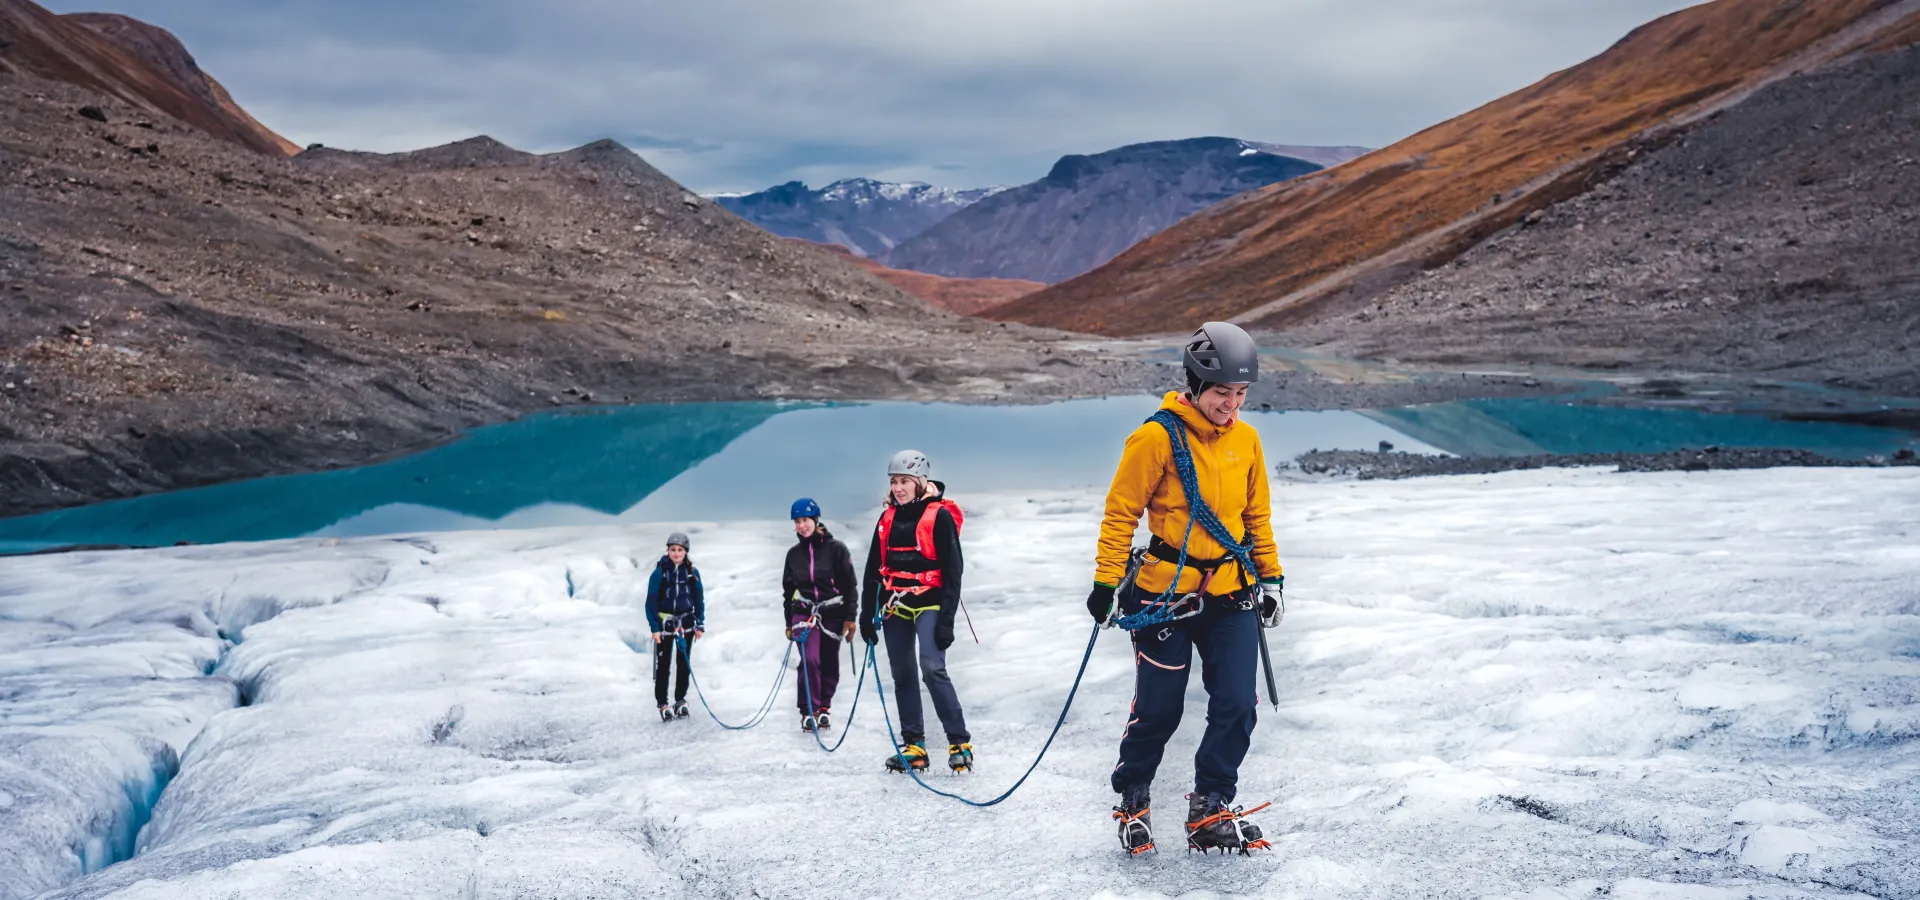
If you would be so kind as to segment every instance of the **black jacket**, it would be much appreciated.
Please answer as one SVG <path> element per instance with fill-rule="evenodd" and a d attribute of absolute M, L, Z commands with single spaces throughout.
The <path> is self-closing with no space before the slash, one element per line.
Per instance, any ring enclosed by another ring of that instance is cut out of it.
<path fill-rule="evenodd" d="M 783 613 L 787 616 L 804 615 L 816 609 L 825 627 L 835 630 L 854 617 L 860 599 L 849 549 L 820 525 L 811 537 L 798 540 L 788 551 L 782 576 Z M 790 620 L 783 618 L 783 627 Z"/>
<path fill-rule="evenodd" d="M 944 509 L 938 511 L 933 532 L 933 543 L 937 560 L 928 560 L 914 549 L 916 541 L 915 532 L 930 500 L 919 500 L 896 508 L 891 534 L 883 541 L 876 531 L 867 558 L 861 608 L 862 621 L 870 621 L 882 601 L 881 554 L 886 551 L 888 568 L 903 572 L 919 572 L 940 569 L 942 586 L 905 602 L 908 606 L 923 606 L 938 602 L 941 625 L 952 628 L 960 597 L 963 563 L 957 527 L 950 513 Z M 944 494 L 944 485 L 934 482 L 940 493 L 934 499 Z"/>

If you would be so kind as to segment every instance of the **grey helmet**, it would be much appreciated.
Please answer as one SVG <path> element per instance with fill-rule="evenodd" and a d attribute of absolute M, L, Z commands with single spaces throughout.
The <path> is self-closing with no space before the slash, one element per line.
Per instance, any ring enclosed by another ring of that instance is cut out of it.
<path fill-rule="evenodd" d="M 1199 382 L 1221 384 L 1253 383 L 1259 379 L 1259 351 L 1251 336 L 1239 326 L 1225 322 L 1207 322 L 1195 331 L 1183 350 L 1182 359 L 1188 373 Z"/>
<path fill-rule="evenodd" d="M 888 476 L 901 475 L 911 476 L 924 480 L 930 477 L 930 462 L 926 455 L 916 450 L 909 449 L 898 452 L 891 458 L 888 468 Z"/>
<path fill-rule="evenodd" d="M 681 546 L 682 548 L 690 550 L 690 542 L 686 533 L 682 532 L 673 532 L 668 537 L 666 543 L 669 547 L 675 545 Z"/>

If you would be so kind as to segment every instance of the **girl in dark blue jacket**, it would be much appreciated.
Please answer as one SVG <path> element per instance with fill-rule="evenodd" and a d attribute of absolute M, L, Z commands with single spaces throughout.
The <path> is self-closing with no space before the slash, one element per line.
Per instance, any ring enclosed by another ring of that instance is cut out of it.
<path fill-rule="evenodd" d="M 691 646 L 704 632 L 704 594 L 700 574 L 688 557 L 689 539 L 684 533 L 675 532 L 667 539 L 667 552 L 659 561 L 649 580 L 645 611 L 654 639 L 654 682 L 656 699 L 663 722 L 689 716 L 685 699 L 689 683 Z M 667 685 L 669 672 L 676 657 L 680 660 L 676 677 L 673 705 L 668 704 Z"/>

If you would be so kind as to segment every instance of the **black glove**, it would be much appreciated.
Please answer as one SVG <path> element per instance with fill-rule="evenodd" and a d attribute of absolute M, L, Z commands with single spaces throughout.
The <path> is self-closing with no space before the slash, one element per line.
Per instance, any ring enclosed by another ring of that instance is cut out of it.
<path fill-rule="evenodd" d="M 863 617 L 859 625 L 861 635 L 864 641 L 870 646 L 877 644 L 878 640 L 877 628 L 873 620 L 868 618 Z"/>
<path fill-rule="evenodd" d="M 944 652 L 954 643 L 955 639 L 953 624 L 947 621 L 939 621 L 934 630 L 934 642 L 937 649 Z"/>
<path fill-rule="evenodd" d="M 1271 628 L 1277 626 L 1284 615 L 1284 605 L 1283 596 L 1284 578 L 1271 582 L 1262 582 L 1260 586 L 1260 599 L 1259 603 L 1260 617 L 1263 627 Z"/>
<path fill-rule="evenodd" d="M 1116 588 L 1102 584 L 1096 583 L 1087 599 L 1087 608 L 1094 621 L 1099 624 L 1105 624 L 1113 607 Z"/>

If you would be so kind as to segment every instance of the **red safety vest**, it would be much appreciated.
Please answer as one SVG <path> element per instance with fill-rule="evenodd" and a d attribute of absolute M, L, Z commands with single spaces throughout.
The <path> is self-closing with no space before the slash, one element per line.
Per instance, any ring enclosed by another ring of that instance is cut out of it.
<path fill-rule="evenodd" d="M 888 545 L 897 507 L 891 504 L 886 507 L 878 523 L 876 540 L 883 549 L 879 571 L 886 590 L 918 595 L 942 585 L 941 571 L 937 568 L 922 572 L 903 572 L 892 569 L 885 564 L 889 553 L 915 551 L 928 560 L 938 562 L 933 536 L 938 513 L 942 509 L 947 510 L 953 519 L 957 534 L 964 521 L 964 514 L 956 504 L 949 500 L 942 498 L 929 501 L 915 529 L 915 545 L 911 547 L 894 547 Z"/>

